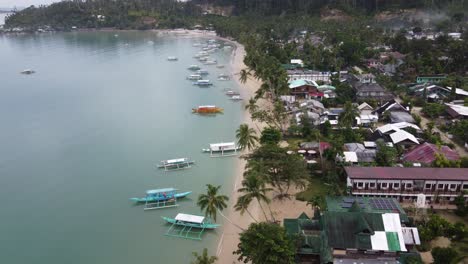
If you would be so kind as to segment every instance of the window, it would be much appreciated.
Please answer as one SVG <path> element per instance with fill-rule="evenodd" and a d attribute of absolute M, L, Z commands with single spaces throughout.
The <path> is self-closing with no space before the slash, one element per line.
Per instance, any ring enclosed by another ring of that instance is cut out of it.
<path fill-rule="evenodd" d="M 468 184 L 463 184 L 463 187 L 461 187 L 465 190 L 467 190 L 468 188 Z"/>
<path fill-rule="evenodd" d="M 432 188 L 432 184 L 428 183 L 425 184 L 425 189 L 431 189 Z"/>
<path fill-rule="evenodd" d="M 363 188 L 364 187 L 364 183 L 362 182 L 357 182 L 357 187 L 359 188 Z"/>
<path fill-rule="evenodd" d="M 393 183 L 393 188 L 395 189 L 399 189 L 400 187 L 400 183 Z"/>
<path fill-rule="evenodd" d="M 383 189 L 387 189 L 388 187 L 388 183 L 381 183 L 381 188 Z"/>
<path fill-rule="evenodd" d="M 437 189 L 440 190 L 444 189 L 444 184 L 438 184 Z"/>
<path fill-rule="evenodd" d="M 455 184 L 450 184 L 450 190 L 456 190 L 457 185 Z"/>
<path fill-rule="evenodd" d="M 406 183 L 405 186 L 406 189 L 412 189 L 413 188 L 413 184 L 411 183 Z"/>
<path fill-rule="evenodd" d="M 372 182 L 370 183 L 369 184 L 369 188 L 375 189 L 374 188 L 376 187 L 376 183 Z"/>

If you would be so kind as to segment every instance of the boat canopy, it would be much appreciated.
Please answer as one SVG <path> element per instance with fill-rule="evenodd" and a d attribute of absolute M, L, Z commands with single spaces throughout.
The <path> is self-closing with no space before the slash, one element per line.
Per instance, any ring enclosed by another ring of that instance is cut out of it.
<path fill-rule="evenodd" d="M 177 191 L 177 189 L 173 188 L 165 188 L 163 189 L 159 189 L 147 190 L 146 193 L 148 195 L 152 195 L 160 193 L 168 193 Z"/>
<path fill-rule="evenodd" d="M 175 220 L 187 222 L 193 223 L 202 224 L 205 218 L 206 217 L 200 216 L 187 214 L 179 213 L 175 218 Z"/>
<path fill-rule="evenodd" d="M 227 142 L 225 143 L 220 143 L 210 144 L 210 149 L 215 150 L 221 149 L 222 148 L 226 149 L 227 148 L 234 148 L 232 149 L 236 148 L 235 142 Z"/>
<path fill-rule="evenodd" d="M 172 159 L 164 161 L 161 161 L 166 164 L 176 163 L 185 162 L 189 160 L 186 158 L 179 158 L 177 159 Z"/>
<path fill-rule="evenodd" d="M 216 108 L 216 106 L 214 105 L 201 105 L 203 106 L 198 106 L 199 110 L 201 108 Z"/>

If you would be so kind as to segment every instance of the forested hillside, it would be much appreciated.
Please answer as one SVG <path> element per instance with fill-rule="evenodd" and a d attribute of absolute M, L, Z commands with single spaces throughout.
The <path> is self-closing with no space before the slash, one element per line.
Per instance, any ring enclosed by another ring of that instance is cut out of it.
<path fill-rule="evenodd" d="M 222 15 L 249 16 L 258 20 L 260 16 L 280 16 L 317 15 L 325 9 L 338 9 L 351 16 L 368 16 L 384 10 L 398 10 L 412 8 L 425 8 L 435 10 L 442 8 L 456 10 L 465 9 L 468 5 L 464 0 L 414 0 L 410 1 L 400 0 L 195 0 L 184 2 L 172 0 L 71 0 L 38 7 L 32 6 L 10 16 L 6 21 L 6 27 L 36 28 L 47 25 L 55 29 L 61 30 L 73 27 L 88 28 L 97 28 L 108 27 L 140 29 L 187 27 L 199 22 L 203 14 L 220 14 L 215 9 L 230 10 Z"/>

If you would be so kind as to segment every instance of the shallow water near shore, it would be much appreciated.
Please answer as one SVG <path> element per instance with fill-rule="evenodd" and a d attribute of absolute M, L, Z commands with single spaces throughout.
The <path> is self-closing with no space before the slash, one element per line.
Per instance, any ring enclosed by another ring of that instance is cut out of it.
<path fill-rule="evenodd" d="M 242 103 L 230 101 L 222 90 L 226 88 L 238 89 L 235 81 L 215 81 L 219 73 L 230 73 L 232 50 L 223 48 L 210 56 L 227 67 L 219 69 L 214 65 L 202 66 L 210 71 L 209 78 L 216 84 L 209 88 L 198 88 L 185 79 L 190 73 L 186 68 L 192 64 L 201 64 L 191 57 L 201 49 L 191 45 L 208 39 L 196 37 L 157 36 L 156 32 L 78 32 L 32 35 L 0 35 L 0 123 L 4 125 L 0 133 L 0 197 L 2 203 L 0 233 L 0 259 L 2 263 L 113 263 L 190 263 L 192 251 L 200 252 L 205 247 L 211 248 L 209 254 L 214 255 L 221 230 L 205 233 L 202 242 L 164 236 L 169 226 L 162 221 L 161 216 L 173 217 L 179 212 L 201 214 L 196 205 L 196 197 L 205 190 L 205 184 L 223 185 L 222 193 L 230 194 L 232 187 L 235 158 L 212 158 L 200 151 L 211 143 L 235 140 L 235 131 L 242 119 Z M 174 187 L 184 191 L 194 191 L 188 199 L 181 200 L 178 208 L 143 211 L 143 206 L 133 206 L 127 198 L 144 196 L 145 189 Z M 161 159 L 189 157 L 197 162 L 192 169 L 166 173 L 154 167 Z M 204 104 L 214 104 L 224 108 L 224 114 L 214 117 L 203 117 L 191 114 L 191 107 Z M 34 69 L 36 73 L 29 75 L 19 74 L 23 69 Z M 180 59 L 175 62 L 166 61 L 168 56 L 176 56 Z"/>

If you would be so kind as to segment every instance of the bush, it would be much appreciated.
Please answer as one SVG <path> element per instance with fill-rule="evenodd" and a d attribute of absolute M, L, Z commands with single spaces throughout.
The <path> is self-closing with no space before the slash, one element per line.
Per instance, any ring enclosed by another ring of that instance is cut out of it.
<path fill-rule="evenodd" d="M 453 262 L 457 257 L 458 255 L 457 251 L 451 248 L 448 248 L 434 247 L 431 252 L 434 260 L 434 264 L 449 264 Z"/>

